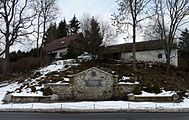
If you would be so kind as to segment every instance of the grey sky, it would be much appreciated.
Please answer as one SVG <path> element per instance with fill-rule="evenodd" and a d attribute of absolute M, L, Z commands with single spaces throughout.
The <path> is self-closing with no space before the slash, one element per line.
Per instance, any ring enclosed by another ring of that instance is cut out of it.
<path fill-rule="evenodd" d="M 117 6 L 117 4 L 115 0 L 58 0 L 57 3 L 59 7 L 60 11 L 58 17 L 59 15 L 59 19 L 63 19 L 66 18 L 66 20 L 70 20 L 74 15 L 74 14 L 79 18 L 81 17 L 83 13 L 88 13 L 93 16 L 97 16 L 101 18 L 110 18 L 111 14 L 114 12 L 116 12 Z"/>

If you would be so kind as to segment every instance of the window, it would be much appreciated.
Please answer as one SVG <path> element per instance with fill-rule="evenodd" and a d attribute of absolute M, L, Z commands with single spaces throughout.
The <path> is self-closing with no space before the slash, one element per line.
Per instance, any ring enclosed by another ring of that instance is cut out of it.
<path fill-rule="evenodd" d="M 162 54 L 160 52 L 158 55 L 158 58 L 162 58 Z"/>
<path fill-rule="evenodd" d="M 101 81 L 99 80 L 87 80 L 86 82 L 86 86 L 90 86 L 93 87 L 97 86 L 101 86 Z"/>
<path fill-rule="evenodd" d="M 91 74 L 91 76 L 95 77 L 96 76 L 96 72 L 94 71 L 92 71 Z"/>
<path fill-rule="evenodd" d="M 64 52 L 60 52 L 59 55 L 59 57 L 64 57 L 65 55 L 65 53 Z"/>

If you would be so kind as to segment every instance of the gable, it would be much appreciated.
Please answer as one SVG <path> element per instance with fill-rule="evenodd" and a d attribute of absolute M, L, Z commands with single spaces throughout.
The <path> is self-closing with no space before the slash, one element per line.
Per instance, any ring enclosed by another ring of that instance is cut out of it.
<path fill-rule="evenodd" d="M 113 75 L 109 73 L 95 67 L 91 67 L 93 68 L 90 68 L 81 72 L 78 73 L 73 76 L 78 76 L 84 73 L 89 73 L 90 71 L 91 75 L 96 74 L 92 72 L 95 71 L 97 71 L 110 76 L 114 76 Z"/>

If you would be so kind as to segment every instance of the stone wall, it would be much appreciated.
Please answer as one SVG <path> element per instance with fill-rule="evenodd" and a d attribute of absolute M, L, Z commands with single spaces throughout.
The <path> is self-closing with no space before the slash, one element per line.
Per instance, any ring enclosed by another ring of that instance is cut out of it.
<path fill-rule="evenodd" d="M 88 69 L 75 75 L 71 78 L 70 77 L 69 85 L 68 83 L 56 84 L 46 84 L 45 87 L 46 88 L 48 87 L 52 89 L 53 92 L 59 96 L 59 100 L 64 101 L 73 101 L 92 100 L 103 100 L 120 99 L 124 99 L 126 98 L 128 93 L 132 93 L 134 89 L 137 86 L 134 84 L 118 84 L 118 76 L 113 75 L 103 71 L 97 68 L 93 67 L 93 68 Z"/>
<path fill-rule="evenodd" d="M 127 94 L 132 93 L 134 89 L 137 85 L 135 84 L 116 84 L 118 85 L 114 85 L 114 89 L 113 98 L 116 99 L 123 99 L 121 100 L 127 99 Z"/>
<path fill-rule="evenodd" d="M 89 69 L 75 75 L 71 78 L 70 79 L 70 83 L 68 84 L 46 84 L 45 87 L 46 88 L 48 87 L 52 89 L 55 95 L 56 93 L 59 97 L 59 100 L 64 101 L 72 101 L 91 100 L 110 100 L 113 96 L 113 90 L 114 84 L 117 84 L 117 76 L 112 75 L 97 68 L 94 67 Z"/>
<path fill-rule="evenodd" d="M 4 99 L 5 103 L 13 102 L 14 103 L 23 103 L 38 102 L 47 102 L 51 101 L 51 96 L 20 96 L 6 95 Z"/>
<path fill-rule="evenodd" d="M 57 95 L 58 95 L 59 99 L 59 100 L 66 101 L 70 100 L 74 100 L 73 89 L 73 85 L 69 84 L 46 84 L 45 83 L 44 88 L 48 88 L 48 86 L 51 90 L 52 88 L 53 93 Z"/>
<path fill-rule="evenodd" d="M 113 95 L 113 85 L 115 84 L 116 80 L 116 78 L 112 75 L 98 69 L 94 68 L 92 69 L 88 69 L 88 70 L 74 76 L 73 79 L 73 83 L 74 87 L 73 87 L 75 99 L 80 100 L 106 100 L 110 99 Z M 95 86 L 91 85 L 87 85 L 87 81 L 91 82 L 92 81 L 96 81 L 100 82 L 97 84 L 100 84 Z"/>
<path fill-rule="evenodd" d="M 128 100 L 132 101 L 143 102 L 168 102 L 175 101 L 179 100 L 179 96 L 178 95 L 166 96 L 147 96 L 133 95 L 128 95 Z"/>
<path fill-rule="evenodd" d="M 136 85 L 120 85 L 122 84 L 113 85 L 113 89 L 106 89 L 106 91 L 104 87 L 103 90 L 101 87 L 97 88 L 99 87 L 88 88 L 82 87 L 78 85 L 77 87 L 72 85 L 54 84 L 47 84 L 46 83 L 45 88 L 49 87 L 53 90 L 54 94 L 58 95 L 60 101 L 72 101 L 89 100 L 104 100 L 119 99 L 123 99 L 121 100 L 127 99 L 127 94 L 132 93 Z M 86 91 L 87 90 L 89 91 Z M 100 93 L 101 92 L 103 93 Z"/>

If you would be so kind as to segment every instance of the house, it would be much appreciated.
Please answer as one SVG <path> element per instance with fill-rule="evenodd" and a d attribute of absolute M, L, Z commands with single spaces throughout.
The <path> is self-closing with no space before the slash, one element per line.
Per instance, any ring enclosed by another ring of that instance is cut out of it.
<path fill-rule="evenodd" d="M 98 68 L 94 67 L 88 69 L 78 73 L 74 75 L 70 78 L 69 83 L 65 82 L 66 83 L 62 83 L 56 84 L 58 83 L 52 83 L 46 84 L 45 83 L 44 88 L 50 88 L 53 92 L 55 94 L 59 97 L 59 101 L 72 101 L 91 100 L 111 100 L 112 98 L 123 99 L 127 96 L 128 93 L 132 93 L 134 89 L 136 86 L 136 84 L 131 84 L 121 83 L 118 81 L 118 77 L 117 75 L 113 75 Z"/>
<path fill-rule="evenodd" d="M 166 58 L 164 49 L 164 45 L 162 40 L 152 40 L 150 41 L 137 42 L 136 45 L 136 59 L 139 63 L 141 61 L 144 62 L 157 62 L 166 63 Z M 104 52 L 104 55 L 107 57 L 118 59 L 120 59 L 124 61 L 132 61 L 132 48 L 133 44 L 131 43 L 127 43 L 125 44 L 115 45 L 107 47 Z M 171 54 L 171 59 L 170 63 L 175 66 L 178 66 L 178 55 L 177 50 L 178 49 L 174 49 Z M 175 44 L 174 43 L 173 47 L 176 48 L 177 45 Z"/>
<path fill-rule="evenodd" d="M 67 53 L 68 53 L 68 49 L 69 47 L 73 49 L 71 50 L 74 50 L 75 53 L 79 55 L 82 53 L 82 45 L 81 43 L 83 42 L 81 42 L 84 38 L 82 33 L 77 33 L 79 34 L 76 34 L 65 37 L 58 39 L 50 41 L 52 42 L 47 43 L 47 44 L 44 48 L 46 52 L 47 50 L 48 54 L 52 57 L 50 58 L 56 59 L 60 59 L 64 58 Z"/>

